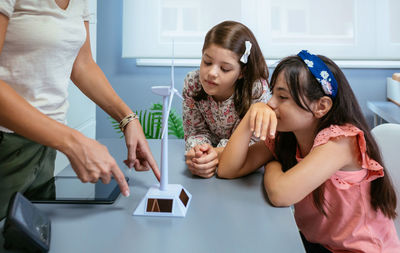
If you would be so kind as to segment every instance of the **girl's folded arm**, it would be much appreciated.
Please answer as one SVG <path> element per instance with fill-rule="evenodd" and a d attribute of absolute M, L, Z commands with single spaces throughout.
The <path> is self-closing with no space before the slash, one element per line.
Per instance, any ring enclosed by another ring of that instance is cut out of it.
<path fill-rule="evenodd" d="M 300 201 L 327 180 L 337 171 L 341 169 L 355 164 L 357 157 L 354 153 L 354 141 L 355 137 L 350 137 L 346 138 L 338 138 L 331 140 L 326 143 L 311 150 L 307 156 L 295 166 L 285 172 L 282 171 L 282 167 L 280 163 L 275 161 L 268 163 L 265 168 L 264 183 L 265 188 L 271 203 L 277 206 L 289 206 Z"/>
<path fill-rule="evenodd" d="M 219 164 L 217 172 L 218 176 L 224 178 L 234 178 L 246 175 L 256 170 L 267 162 L 272 159 L 272 154 L 262 141 L 259 142 L 249 147 L 249 142 L 252 135 L 249 124 L 248 113 L 246 115 L 232 135 L 220 158 Z"/>

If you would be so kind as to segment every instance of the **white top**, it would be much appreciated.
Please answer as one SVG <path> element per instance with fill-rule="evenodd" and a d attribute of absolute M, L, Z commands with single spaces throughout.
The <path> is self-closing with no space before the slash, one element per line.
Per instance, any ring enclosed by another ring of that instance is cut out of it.
<path fill-rule="evenodd" d="M 87 0 L 70 0 L 69 5 L 66 10 L 61 9 L 53 0 L 0 0 L 0 12 L 10 18 L 5 37 L 4 45 L 0 55 L 0 79 L 8 84 L 34 107 L 51 118 L 65 124 L 66 113 L 68 106 L 68 86 L 73 64 L 79 51 L 86 39 L 86 33 L 84 22 L 90 20 L 87 5 Z M 0 131 L 11 132 L 10 130 L 0 126 Z"/>

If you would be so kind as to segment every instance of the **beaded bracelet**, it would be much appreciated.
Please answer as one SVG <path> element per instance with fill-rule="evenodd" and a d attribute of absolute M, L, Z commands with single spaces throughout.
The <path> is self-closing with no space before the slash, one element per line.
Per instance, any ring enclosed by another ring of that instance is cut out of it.
<path fill-rule="evenodd" d="M 130 114 L 125 117 L 120 121 L 119 126 L 122 132 L 124 132 L 126 125 L 130 122 L 135 119 L 138 119 L 138 116 L 134 113 L 132 113 Z"/>

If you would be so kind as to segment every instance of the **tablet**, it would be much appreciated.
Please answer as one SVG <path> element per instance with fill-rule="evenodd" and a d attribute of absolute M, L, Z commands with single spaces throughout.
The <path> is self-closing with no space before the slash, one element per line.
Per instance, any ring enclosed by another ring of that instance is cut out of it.
<path fill-rule="evenodd" d="M 112 204 L 120 194 L 119 186 L 114 178 L 107 184 L 102 183 L 100 179 L 97 183 L 83 183 L 75 176 L 55 176 L 52 180 L 29 195 L 25 195 L 32 203 L 55 203 L 59 204 L 63 203 L 68 204 L 68 203 L 75 204 Z M 127 182 L 130 180 L 126 177 Z"/>

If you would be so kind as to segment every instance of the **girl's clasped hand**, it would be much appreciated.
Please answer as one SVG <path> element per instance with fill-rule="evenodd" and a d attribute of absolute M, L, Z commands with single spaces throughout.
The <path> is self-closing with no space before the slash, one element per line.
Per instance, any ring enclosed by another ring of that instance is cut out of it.
<path fill-rule="evenodd" d="M 213 148 L 210 144 L 206 143 L 204 144 L 197 145 L 189 151 L 186 155 L 186 163 L 189 169 L 193 175 L 197 175 L 205 178 L 209 178 L 214 175 L 217 168 L 218 162 L 218 153 L 215 148 Z"/>

